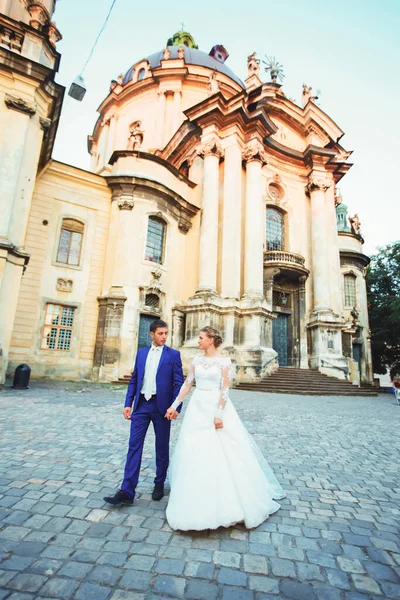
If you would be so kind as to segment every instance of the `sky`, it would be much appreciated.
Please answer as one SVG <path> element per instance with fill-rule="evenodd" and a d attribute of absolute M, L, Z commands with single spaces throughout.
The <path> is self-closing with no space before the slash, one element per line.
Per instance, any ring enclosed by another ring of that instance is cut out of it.
<path fill-rule="evenodd" d="M 84 73 L 88 93 L 82 102 L 75 101 L 66 94 L 53 156 L 57 160 L 86 169 L 90 168 L 90 157 L 87 151 L 87 135 L 91 134 L 98 115 L 97 108 L 108 93 L 110 81 L 141 59 L 165 47 L 167 39 L 184 25 L 184 29 L 192 34 L 200 49 L 207 52 L 216 44 L 223 44 L 230 54 L 226 64 L 243 80 L 247 77 L 247 56 L 256 51 L 259 57 L 274 56 L 284 67 L 285 77 L 282 88 L 286 95 L 301 104 L 303 82 L 322 92 L 317 104 L 346 132 L 340 143 L 353 153 L 349 160 L 354 165 L 340 183 L 339 188 L 350 215 L 358 213 L 365 242 L 364 253 L 373 254 L 377 248 L 400 239 L 400 199 L 398 175 L 400 171 L 400 121 L 399 117 L 400 87 L 398 68 L 400 61 L 400 0 L 337 0 L 333 3 L 322 0 L 253 0 L 250 4 L 233 0 L 218 3 L 213 0 L 197 2 L 165 2 L 154 0 L 150 3 L 116 0 L 109 22 Z M 56 46 L 62 56 L 57 81 L 68 89 L 71 83 L 81 71 L 110 8 L 112 0 L 58 0 L 54 19 L 64 38 Z M 260 70 L 261 79 L 268 82 L 269 76 Z"/>

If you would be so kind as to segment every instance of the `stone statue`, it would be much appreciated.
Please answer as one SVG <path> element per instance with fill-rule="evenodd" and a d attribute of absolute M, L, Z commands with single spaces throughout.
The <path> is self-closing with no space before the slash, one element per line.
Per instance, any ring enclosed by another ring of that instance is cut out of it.
<path fill-rule="evenodd" d="M 361 223 L 359 219 L 358 214 L 356 214 L 352 217 L 349 217 L 349 220 L 351 228 L 352 233 L 356 234 L 357 235 L 361 235 Z"/>
<path fill-rule="evenodd" d="M 309 102 L 313 102 L 318 99 L 318 95 L 312 95 L 312 87 L 305 84 L 303 84 L 303 90 L 302 99 L 303 109 L 308 103 Z"/>
<path fill-rule="evenodd" d="M 247 61 L 248 71 L 248 77 L 250 77 L 254 75 L 258 76 L 259 75 L 260 65 L 260 59 L 256 58 L 256 52 L 254 52 L 249 56 L 248 57 Z"/>
<path fill-rule="evenodd" d="M 185 51 L 183 46 L 181 46 L 178 48 L 177 55 L 179 59 L 183 59 L 185 54 Z"/>
<path fill-rule="evenodd" d="M 209 77 L 207 84 L 207 87 L 208 95 L 211 96 L 216 93 L 218 93 L 220 89 L 220 85 L 217 79 L 217 75 L 215 70 Z"/>
<path fill-rule="evenodd" d="M 127 150 L 139 150 L 140 147 L 143 141 L 144 133 L 141 129 L 141 121 L 134 121 L 129 127 L 129 135 L 128 139 Z"/>
<path fill-rule="evenodd" d="M 171 53 L 168 47 L 166 47 L 163 53 L 163 56 L 164 60 L 168 60 L 170 58 L 171 54 Z"/>

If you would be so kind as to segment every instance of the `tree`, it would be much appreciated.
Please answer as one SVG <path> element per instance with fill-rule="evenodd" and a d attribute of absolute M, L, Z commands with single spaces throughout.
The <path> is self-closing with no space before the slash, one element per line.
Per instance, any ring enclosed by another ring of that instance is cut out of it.
<path fill-rule="evenodd" d="M 374 372 L 384 374 L 389 368 L 391 377 L 400 373 L 400 240 L 379 249 L 378 253 L 372 257 L 367 273 L 367 284 L 369 315 L 370 326 L 372 334 L 371 339 L 372 359 Z"/>

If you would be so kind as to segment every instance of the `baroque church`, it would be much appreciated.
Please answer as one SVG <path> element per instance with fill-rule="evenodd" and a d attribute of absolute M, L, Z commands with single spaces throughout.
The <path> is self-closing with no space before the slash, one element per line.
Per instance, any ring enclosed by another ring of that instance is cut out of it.
<path fill-rule="evenodd" d="M 350 220 L 336 186 L 348 170 L 350 153 L 339 144 L 344 132 L 317 104 L 310 87 L 304 86 L 301 106 L 286 96 L 279 81 L 280 67 L 272 60 L 268 66 L 270 82 L 260 80 L 260 61 L 254 53 L 247 57 L 247 77 L 243 82 L 229 67 L 228 51 L 221 45 L 201 51 L 190 34 L 180 30 L 151 55 L 134 61 L 126 73 L 112 80 L 92 134 L 87 137 L 92 170 L 86 171 L 51 158 L 65 90 L 55 80 L 60 60 L 56 47 L 61 35 L 52 19 L 56 0 L 0 0 L 0 384 L 23 362 L 31 367 L 32 377 L 74 380 L 115 381 L 131 373 L 137 349 L 149 344 L 149 325 L 156 317 L 168 321 L 170 332 L 169 344 L 181 351 L 184 368 L 197 352 L 198 329 L 208 324 L 220 329 L 224 339 L 223 350 L 233 358 L 236 382 L 256 382 L 281 366 L 311 369 L 356 383 L 372 381 L 365 273 L 369 260 L 362 252 L 363 241 L 357 214 Z"/>

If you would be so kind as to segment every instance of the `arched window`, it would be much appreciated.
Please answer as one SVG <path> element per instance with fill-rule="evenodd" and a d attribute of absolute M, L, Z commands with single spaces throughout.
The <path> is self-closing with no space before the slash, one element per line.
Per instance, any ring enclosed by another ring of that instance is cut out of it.
<path fill-rule="evenodd" d="M 140 81 L 144 79 L 146 72 L 145 68 L 141 68 L 138 73 L 137 80 L 138 81 Z"/>
<path fill-rule="evenodd" d="M 267 208 L 266 213 L 266 247 L 267 251 L 280 250 L 284 250 L 284 222 L 282 213 L 273 208 Z"/>
<path fill-rule="evenodd" d="M 62 222 L 57 255 L 57 262 L 74 266 L 78 266 L 80 263 L 84 226 L 81 222 L 74 219 L 64 218 Z"/>
<path fill-rule="evenodd" d="M 164 221 L 158 217 L 150 216 L 148 223 L 146 247 L 145 255 L 145 259 L 157 263 L 162 264 L 164 261 L 164 253 L 165 241 L 166 225 Z"/>
<path fill-rule="evenodd" d="M 356 276 L 350 273 L 344 275 L 344 303 L 345 307 L 350 307 L 352 308 L 356 306 Z"/>

